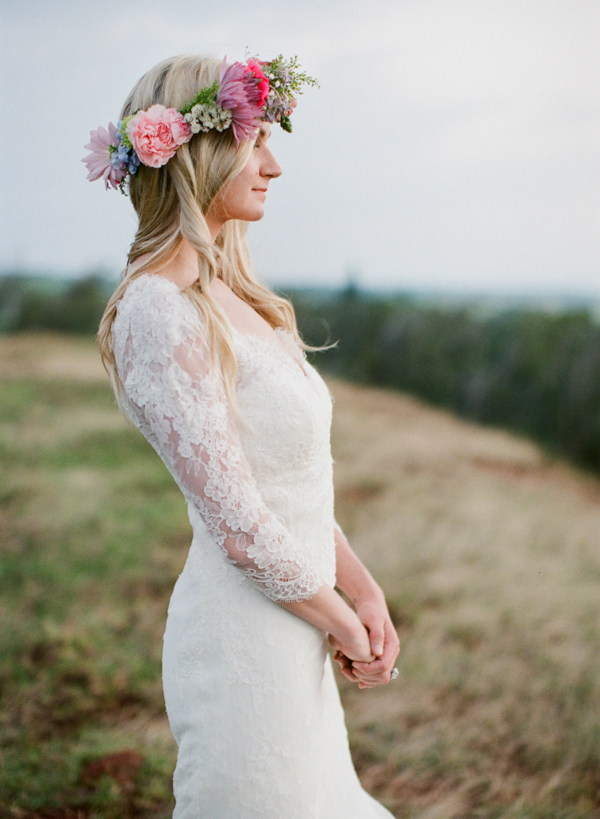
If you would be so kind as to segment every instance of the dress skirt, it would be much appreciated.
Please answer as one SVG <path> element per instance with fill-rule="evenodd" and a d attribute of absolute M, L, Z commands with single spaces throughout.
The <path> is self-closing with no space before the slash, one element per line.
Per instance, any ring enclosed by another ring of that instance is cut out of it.
<path fill-rule="evenodd" d="M 176 804 L 174 819 L 384 819 L 393 816 L 362 789 L 351 760 L 343 712 L 328 650 L 326 635 L 266 597 L 242 573 L 224 561 L 200 525 L 184 569 L 177 582 L 169 606 L 163 653 L 164 692 L 170 725 L 179 748 L 174 781 Z"/>

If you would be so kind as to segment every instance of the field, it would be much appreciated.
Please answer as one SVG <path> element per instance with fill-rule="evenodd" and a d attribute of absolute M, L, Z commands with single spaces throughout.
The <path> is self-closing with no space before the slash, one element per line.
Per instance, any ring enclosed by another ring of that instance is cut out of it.
<path fill-rule="evenodd" d="M 403 395 L 330 381 L 335 400 L 333 442 L 336 465 L 337 516 L 355 548 L 386 591 L 403 644 L 398 681 L 379 689 L 361 692 L 339 676 L 355 762 L 365 787 L 402 819 L 581 819 L 600 816 L 600 481 L 561 463 L 549 460 L 537 446 L 502 431 L 474 426 Z M 92 341 L 45 334 L 0 336 L 0 570 L 2 631 L 0 641 L 0 816 L 12 819 L 161 819 L 173 809 L 169 786 L 176 752 L 164 716 L 160 679 L 161 641 L 170 589 L 182 567 L 191 536 L 184 503 L 165 468 L 139 434 L 118 414 Z"/>

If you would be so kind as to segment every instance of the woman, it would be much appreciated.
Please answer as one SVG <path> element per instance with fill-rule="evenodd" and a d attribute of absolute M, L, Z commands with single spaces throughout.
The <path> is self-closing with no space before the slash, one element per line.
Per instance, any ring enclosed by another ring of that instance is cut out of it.
<path fill-rule="evenodd" d="M 98 336 L 99 347 L 120 404 L 163 459 L 187 500 L 194 541 L 170 602 L 163 651 L 164 690 L 169 722 L 180 749 L 174 779 L 177 819 L 374 819 L 391 815 L 362 789 L 351 764 L 344 719 L 328 653 L 330 643 L 344 674 L 364 689 L 389 682 L 400 647 L 381 591 L 334 522 L 330 443 L 331 398 L 323 381 L 306 360 L 291 306 L 253 278 L 244 237 L 246 222 L 262 219 L 268 184 L 282 173 L 267 144 L 272 121 L 287 128 L 302 83 L 313 83 L 292 60 L 222 64 L 213 58 L 185 56 L 164 61 L 140 79 L 125 104 L 119 124 L 93 133 L 87 163 L 90 179 L 104 178 L 107 187 L 127 187 L 140 222 L 127 267 L 103 317 Z M 334 588 L 335 584 L 354 601 L 351 609 Z"/>

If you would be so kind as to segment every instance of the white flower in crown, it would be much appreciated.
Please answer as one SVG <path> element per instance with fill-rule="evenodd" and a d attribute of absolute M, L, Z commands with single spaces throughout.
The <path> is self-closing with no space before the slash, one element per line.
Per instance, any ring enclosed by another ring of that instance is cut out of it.
<path fill-rule="evenodd" d="M 183 117 L 190 126 L 192 133 L 207 132 L 213 128 L 221 132 L 230 126 L 232 119 L 232 112 L 221 107 L 218 103 L 208 104 L 197 103 L 193 106 L 190 112 Z"/>

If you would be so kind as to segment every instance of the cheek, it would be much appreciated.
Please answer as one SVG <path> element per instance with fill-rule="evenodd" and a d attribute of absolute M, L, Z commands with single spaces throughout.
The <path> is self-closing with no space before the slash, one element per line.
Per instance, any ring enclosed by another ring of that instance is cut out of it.
<path fill-rule="evenodd" d="M 263 210 L 263 202 L 254 194 L 252 189 L 257 185 L 257 174 L 253 172 L 246 167 L 232 182 L 228 188 L 224 200 L 224 209 L 227 214 L 228 218 L 238 218 L 244 220 L 253 220 L 262 216 Z"/>
<path fill-rule="evenodd" d="M 248 194 L 249 188 L 239 176 L 231 183 L 227 191 L 224 202 L 225 208 L 227 211 L 236 212 L 243 206 Z"/>
<path fill-rule="evenodd" d="M 253 184 L 252 177 L 244 169 L 232 182 L 227 191 L 225 198 L 225 202 L 226 208 L 233 210 L 237 210 L 244 207 L 249 197 Z"/>

